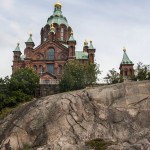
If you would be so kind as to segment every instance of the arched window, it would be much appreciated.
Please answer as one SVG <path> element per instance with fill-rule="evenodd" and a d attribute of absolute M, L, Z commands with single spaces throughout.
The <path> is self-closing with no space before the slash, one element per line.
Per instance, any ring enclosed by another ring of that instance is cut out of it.
<path fill-rule="evenodd" d="M 54 59 L 55 55 L 54 57 L 55 52 L 53 48 L 50 48 L 48 51 L 48 60 L 54 60 Z"/>
<path fill-rule="evenodd" d="M 47 64 L 47 71 L 52 74 L 54 74 L 54 64 Z"/>
<path fill-rule="evenodd" d="M 37 73 L 37 67 L 38 66 L 34 65 L 34 69 Z"/>
<path fill-rule="evenodd" d="M 44 71 L 44 69 L 42 65 L 40 65 L 39 68 L 39 73 L 41 73 L 41 75 Z"/>
<path fill-rule="evenodd" d="M 64 28 L 61 28 L 61 39 L 63 42 L 64 38 Z"/>

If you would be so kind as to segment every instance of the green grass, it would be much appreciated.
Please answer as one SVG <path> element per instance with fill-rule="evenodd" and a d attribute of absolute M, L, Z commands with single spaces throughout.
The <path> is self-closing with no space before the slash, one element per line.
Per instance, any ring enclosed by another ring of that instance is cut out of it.
<path fill-rule="evenodd" d="M 23 146 L 24 147 L 18 150 L 32 150 L 32 146 L 31 145 L 27 145 L 27 144 Z"/>
<path fill-rule="evenodd" d="M 0 119 L 3 119 L 8 115 L 14 110 L 16 109 L 14 108 L 5 108 L 1 110 L 0 113 Z"/>
<path fill-rule="evenodd" d="M 102 139 L 97 138 L 97 139 L 90 140 L 85 142 L 85 145 L 89 147 L 94 149 L 95 150 L 105 150 L 109 147 L 108 146 L 112 145 L 112 142 L 109 142 L 105 141 Z"/>

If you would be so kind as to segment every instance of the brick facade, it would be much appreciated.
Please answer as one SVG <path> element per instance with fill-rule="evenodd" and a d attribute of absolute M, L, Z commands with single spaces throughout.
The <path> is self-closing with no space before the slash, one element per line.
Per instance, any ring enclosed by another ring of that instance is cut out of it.
<path fill-rule="evenodd" d="M 83 50 L 79 52 L 76 51 L 76 40 L 74 40 L 72 28 L 68 25 L 67 19 L 62 15 L 61 6 L 62 8 L 61 3 L 57 2 L 54 7 L 54 13 L 48 18 L 47 23 L 41 30 L 41 41 L 40 45 L 34 48 L 35 45 L 32 39 L 32 35 L 30 33 L 30 36 L 27 42 L 25 42 L 26 46 L 23 56 L 20 50 L 19 46 L 18 44 L 16 48 L 13 52 L 14 56 L 13 59 L 12 72 L 14 72 L 18 69 L 24 67 L 28 67 L 33 68 L 36 72 L 36 73 L 40 75 L 42 81 L 43 80 L 44 80 L 46 75 L 47 79 L 45 80 L 54 80 L 58 81 L 61 77 L 63 72 L 64 66 L 68 61 L 73 60 L 78 60 L 82 63 L 86 62 L 90 62 L 94 63 L 95 51 L 94 47 L 93 46 L 91 41 L 90 45 L 84 43 Z M 80 57 L 76 55 L 80 53 Z"/>

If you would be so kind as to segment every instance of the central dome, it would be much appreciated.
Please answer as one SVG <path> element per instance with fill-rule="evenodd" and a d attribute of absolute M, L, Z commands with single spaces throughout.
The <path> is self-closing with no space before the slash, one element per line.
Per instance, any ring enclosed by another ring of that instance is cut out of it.
<path fill-rule="evenodd" d="M 59 25 L 63 24 L 67 26 L 68 28 L 69 24 L 68 26 L 68 22 L 66 18 L 66 17 L 63 16 L 61 9 L 62 6 L 60 2 L 59 1 L 53 6 L 55 7 L 54 10 L 53 15 L 48 18 L 47 23 L 47 24 L 51 25 L 51 24 L 55 23 Z"/>

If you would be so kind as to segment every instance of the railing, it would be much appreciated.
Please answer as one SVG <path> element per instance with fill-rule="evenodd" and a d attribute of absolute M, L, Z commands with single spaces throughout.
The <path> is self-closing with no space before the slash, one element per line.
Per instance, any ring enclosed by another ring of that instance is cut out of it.
<path fill-rule="evenodd" d="M 40 79 L 40 84 L 47 84 L 54 85 L 58 85 L 60 81 L 59 79 L 52 79 L 48 80 L 44 79 Z"/>

